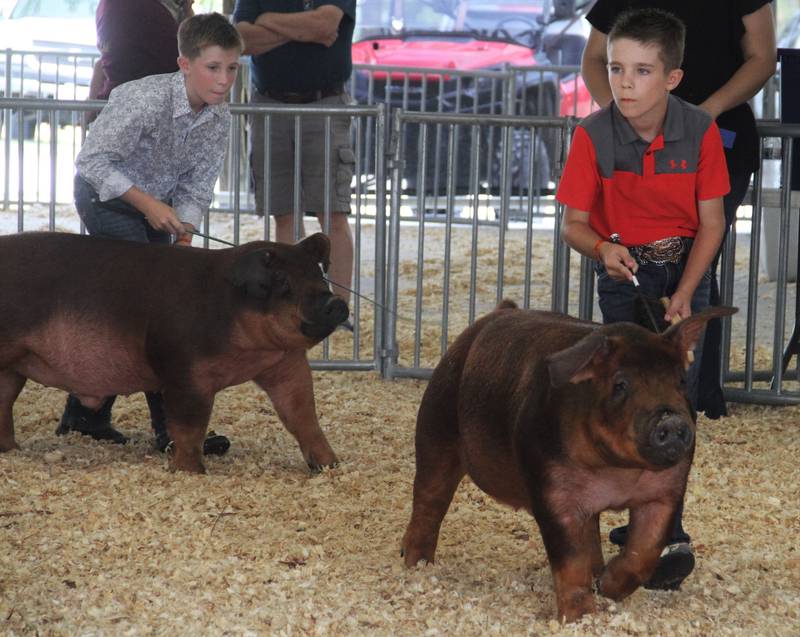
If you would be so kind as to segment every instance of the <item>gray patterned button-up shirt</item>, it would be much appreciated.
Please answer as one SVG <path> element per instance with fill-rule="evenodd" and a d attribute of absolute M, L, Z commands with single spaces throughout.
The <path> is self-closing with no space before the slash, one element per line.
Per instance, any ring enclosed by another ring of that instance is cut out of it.
<path fill-rule="evenodd" d="M 134 186 L 160 200 L 171 203 L 178 218 L 199 228 L 203 213 L 209 208 L 226 149 L 230 122 L 230 115 L 227 103 L 205 107 L 198 113 L 193 112 L 188 101 L 183 74 L 179 72 L 150 76 L 120 85 L 112 91 L 107 104 L 93 124 L 76 159 L 77 172 L 97 191 L 101 202 L 118 197 Z"/>

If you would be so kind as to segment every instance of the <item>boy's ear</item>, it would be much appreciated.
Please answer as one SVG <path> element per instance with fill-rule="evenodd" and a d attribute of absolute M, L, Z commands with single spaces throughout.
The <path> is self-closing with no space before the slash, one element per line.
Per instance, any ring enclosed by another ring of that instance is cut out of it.
<path fill-rule="evenodd" d="M 184 56 L 178 56 L 177 60 L 179 68 L 185 75 L 189 68 L 189 59 Z"/>
<path fill-rule="evenodd" d="M 667 75 L 667 90 L 670 91 L 674 90 L 679 84 L 683 77 L 684 73 L 682 69 L 672 69 Z"/>

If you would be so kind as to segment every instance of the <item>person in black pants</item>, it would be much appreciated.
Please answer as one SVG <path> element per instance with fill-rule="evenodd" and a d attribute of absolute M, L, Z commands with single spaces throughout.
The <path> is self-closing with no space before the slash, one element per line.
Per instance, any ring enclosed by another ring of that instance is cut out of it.
<path fill-rule="evenodd" d="M 607 70 L 607 35 L 618 15 L 629 9 L 654 8 L 668 11 L 683 21 L 687 29 L 683 65 L 684 78 L 672 93 L 701 108 L 714 117 L 722 134 L 731 188 L 723 200 L 727 232 L 745 196 L 752 174 L 759 166 L 759 142 L 754 117 L 747 101 L 755 95 L 775 72 L 777 57 L 771 0 L 707 0 L 703 2 L 684 0 L 598 0 L 586 16 L 592 27 L 582 60 L 581 73 L 595 101 L 602 107 L 608 105 L 612 99 Z M 716 319 L 709 322 L 702 347 L 696 408 L 713 420 L 727 414 L 721 385 L 721 322 Z M 673 536 L 653 579 L 646 585 L 652 588 L 676 589 L 695 566 L 689 535 L 685 532 L 679 514 Z M 720 305 L 720 295 L 716 274 L 719 252 L 711 265 L 710 305 Z M 627 527 L 612 529 L 611 542 L 625 545 Z"/>
<path fill-rule="evenodd" d="M 91 235 L 145 243 L 155 243 L 188 245 L 213 197 L 213 188 L 221 169 L 230 125 L 227 94 L 237 74 L 242 45 L 239 34 L 223 15 L 211 13 L 191 16 L 175 27 L 177 35 L 174 45 L 179 69 L 121 83 L 110 91 L 108 103 L 94 122 L 77 157 L 74 190 L 76 208 Z M 99 439 L 124 444 L 128 438 L 111 426 L 111 409 L 116 397 L 109 397 L 97 413 L 84 407 L 76 396 L 69 395 L 57 434 L 74 431 Z M 146 393 L 157 450 L 165 451 L 170 443 L 161 393 Z M 204 444 L 204 454 L 223 454 L 230 448 L 228 439 L 210 432 Z M 112 13 L 121 6 L 110 1 L 101 5 L 106 21 L 113 15 L 120 21 L 125 15 Z M 175 21 L 159 2 L 143 3 L 162 18 Z"/>

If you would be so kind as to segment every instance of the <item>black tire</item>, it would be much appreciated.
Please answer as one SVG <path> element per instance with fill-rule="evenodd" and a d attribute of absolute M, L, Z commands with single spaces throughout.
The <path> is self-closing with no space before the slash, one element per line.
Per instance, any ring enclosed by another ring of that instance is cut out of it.
<path fill-rule="evenodd" d="M 530 195 L 531 177 L 531 139 L 535 139 L 533 157 L 535 173 L 533 179 L 533 194 L 545 194 L 550 192 L 551 163 L 549 154 L 541 133 L 534 136 L 528 129 L 512 129 L 510 137 L 511 143 L 509 173 L 508 178 L 512 195 Z M 502 169 L 504 157 L 503 138 L 502 131 L 497 129 L 491 155 L 492 161 L 490 192 L 498 195 L 501 191 L 503 173 Z"/>

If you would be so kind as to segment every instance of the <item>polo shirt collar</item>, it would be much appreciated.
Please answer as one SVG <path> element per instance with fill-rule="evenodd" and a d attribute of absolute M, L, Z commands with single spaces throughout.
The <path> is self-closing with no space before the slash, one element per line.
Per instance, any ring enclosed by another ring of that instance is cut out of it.
<path fill-rule="evenodd" d="M 214 116 L 220 117 L 224 112 L 225 103 L 217 105 L 206 105 L 199 113 L 194 113 L 188 100 L 185 84 L 184 75 L 180 70 L 172 74 L 171 80 L 171 84 L 173 111 L 172 115 L 174 119 L 187 115 L 198 118 L 199 122 Z"/>
<path fill-rule="evenodd" d="M 683 138 L 683 121 L 681 115 L 681 108 L 677 98 L 670 94 L 668 98 L 667 110 L 662 132 L 664 141 L 667 142 L 678 140 Z M 624 116 L 619 111 L 615 103 L 612 101 L 611 107 L 615 133 L 619 144 L 628 144 L 641 140 L 639 136 Z"/>

